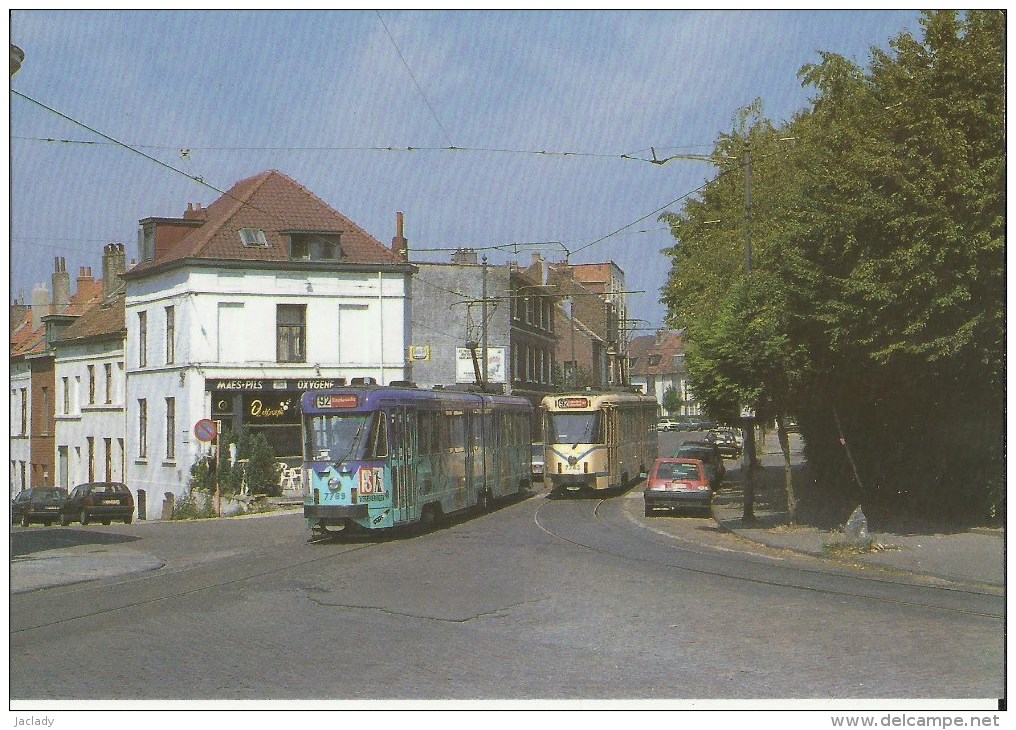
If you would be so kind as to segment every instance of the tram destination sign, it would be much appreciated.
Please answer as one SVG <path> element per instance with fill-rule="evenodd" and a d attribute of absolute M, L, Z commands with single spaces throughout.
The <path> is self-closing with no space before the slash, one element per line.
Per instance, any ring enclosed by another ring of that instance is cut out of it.
<path fill-rule="evenodd" d="M 213 379 L 206 379 L 206 390 L 211 391 L 298 391 L 319 390 L 340 387 L 345 384 L 338 379 L 232 379 L 217 378 Z"/>

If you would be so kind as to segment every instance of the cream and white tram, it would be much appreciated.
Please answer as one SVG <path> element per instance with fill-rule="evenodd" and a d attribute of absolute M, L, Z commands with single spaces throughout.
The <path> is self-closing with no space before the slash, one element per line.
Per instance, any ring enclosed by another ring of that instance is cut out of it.
<path fill-rule="evenodd" d="M 582 391 L 544 397 L 541 405 L 544 415 L 545 475 L 553 492 L 602 490 L 615 487 L 623 488 L 639 480 L 657 458 L 658 440 L 656 431 L 657 405 L 655 398 L 632 392 L 613 392 Z"/>

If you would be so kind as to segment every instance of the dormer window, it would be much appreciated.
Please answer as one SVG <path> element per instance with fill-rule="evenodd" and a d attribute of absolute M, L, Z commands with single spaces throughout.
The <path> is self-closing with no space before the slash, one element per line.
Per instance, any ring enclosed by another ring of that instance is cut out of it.
<path fill-rule="evenodd" d="M 290 240 L 290 258 L 294 260 L 313 261 L 339 261 L 342 256 L 342 250 L 340 242 L 341 233 L 324 232 L 289 231 L 288 233 Z"/>
<path fill-rule="evenodd" d="M 268 243 L 264 231 L 260 229 L 248 228 L 243 228 L 239 230 L 239 235 L 244 247 L 268 248 Z"/>
<path fill-rule="evenodd" d="M 662 359 L 662 355 L 655 354 L 649 356 L 648 363 L 649 366 L 655 366 L 659 365 Z"/>

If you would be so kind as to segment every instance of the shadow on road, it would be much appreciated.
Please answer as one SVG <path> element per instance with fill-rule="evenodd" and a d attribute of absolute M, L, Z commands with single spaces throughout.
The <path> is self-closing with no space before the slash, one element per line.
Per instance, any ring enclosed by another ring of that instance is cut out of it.
<path fill-rule="evenodd" d="M 86 530 L 69 528 L 39 529 L 30 529 L 11 531 L 11 558 L 54 549 L 75 547 L 89 545 L 109 545 L 133 542 L 142 539 L 136 536 L 93 530 Z"/>

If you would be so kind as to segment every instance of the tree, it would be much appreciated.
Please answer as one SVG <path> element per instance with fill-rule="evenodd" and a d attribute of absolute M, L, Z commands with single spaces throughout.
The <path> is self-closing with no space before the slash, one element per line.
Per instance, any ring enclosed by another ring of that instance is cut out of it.
<path fill-rule="evenodd" d="M 670 387 L 664 392 L 662 400 L 662 406 L 669 416 L 680 410 L 681 406 L 683 405 L 683 401 L 679 392 L 676 388 Z"/>
<path fill-rule="evenodd" d="M 1005 18 L 999 11 L 926 12 L 921 40 L 904 33 L 890 42 L 890 51 L 873 49 L 869 70 L 829 52 L 801 70 L 802 83 L 816 91 L 810 107 L 779 127 L 762 118 L 757 104 L 742 110 L 733 130 L 718 139 L 715 150 L 721 173 L 678 213 L 664 214 L 675 238 L 671 273 L 664 295 L 672 325 L 686 329 L 689 380 L 709 411 L 720 417 L 753 402 L 760 419 L 795 414 L 805 439 L 808 462 L 816 477 L 855 490 L 865 503 L 974 513 L 1000 509 L 1004 499 L 1005 267 Z M 751 149 L 752 218 L 745 216 L 748 165 L 736 159 Z M 740 260 L 746 239 L 755 254 L 749 276 Z M 859 476 L 852 478 L 843 441 L 855 456 Z M 970 489 L 971 478 L 986 489 Z"/>

